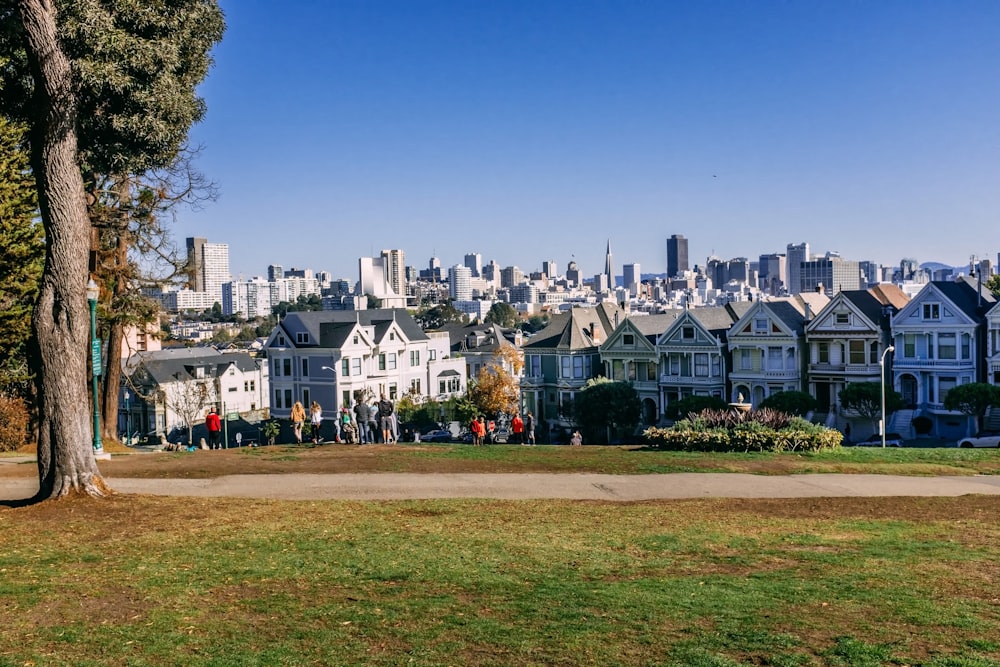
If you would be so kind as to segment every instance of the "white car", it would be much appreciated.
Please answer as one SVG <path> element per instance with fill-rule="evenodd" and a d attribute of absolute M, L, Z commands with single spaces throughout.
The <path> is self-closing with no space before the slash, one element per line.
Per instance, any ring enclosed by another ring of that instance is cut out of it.
<path fill-rule="evenodd" d="M 1000 432 L 990 431 L 983 431 L 974 436 L 964 438 L 959 441 L 957 446 L 962 448 L 983 447 L 988 447 L 995 448 L 1000 446 Z"/>
<path fill-rule="evenodd" d="M 897 433 L 887 433 L 885 437 L 885 447 L 903 447 L 903 439 L 901 435 Z M 869 438 L 855 445 L 859 447 L 882 447 L 882 437 L 878 433 Z"/>

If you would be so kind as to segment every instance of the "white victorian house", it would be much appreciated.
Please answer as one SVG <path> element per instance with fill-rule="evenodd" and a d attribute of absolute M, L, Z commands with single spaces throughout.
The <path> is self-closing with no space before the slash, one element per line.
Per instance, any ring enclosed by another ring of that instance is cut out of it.
<path fill-rule="evenodd" d="M 448 333 L 425 333 L 405 309 L 373 309 L 357 311 L 290 312 L 272 331 L 265 345 L 271 373 L 271 412 L 273 416 L 287 418 L 295 401 L 301 401 L 307 408 L 314 400 L 320 405 L 326 417 L 345 407 L 351 408 L 360 395 L 370 402 L 383 394 L 394 401 L 407 394 L 418 403 L 429 398 L 441 400 L 463 394 L 467 388 L 465 361 L 450 354 Z"/>
<path fill-rule="evenodd" d="M 897 412 L 890 422 L 890 429 L 912 438 L 912 418 L 922 414 L 933 421 L 932 434 L 944 438 L 961 438 L 976 430 L 975 418 L 944 409 L 944 397 L 954 386 L 986 380 L 986 335 L 985 314 L 996 305 L 996 300 L 988 290 L 979 288 L 970 280 L 963 278 L 956 281 L 931 281 L 892 319 L 893 355 L 893 387 L 902 394 L 908 409 Z"/>

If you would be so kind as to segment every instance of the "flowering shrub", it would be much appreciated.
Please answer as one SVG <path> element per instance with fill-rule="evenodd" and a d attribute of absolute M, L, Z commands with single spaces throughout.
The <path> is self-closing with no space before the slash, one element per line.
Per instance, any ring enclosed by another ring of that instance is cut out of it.
<path fill-rule="evenodd" d="M 716 452 L 815 451 L 839 447 L 842 439 L 842 433 L 775 410 L 763 409 L 750 412 L 711 410 L 703 411 L 692 418 L 679 421 L 669 428 L 650 428 L 645 431 L 645 437 L 652 446 L 667 450 Z"/>

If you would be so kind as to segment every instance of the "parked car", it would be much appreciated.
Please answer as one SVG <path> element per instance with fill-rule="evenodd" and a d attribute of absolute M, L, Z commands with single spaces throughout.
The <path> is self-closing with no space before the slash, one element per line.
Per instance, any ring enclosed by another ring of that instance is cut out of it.
<path fill-rule="evenodd" d="M 1000 432 L 992 431 L 983 431 L 978 433 L 974 436 L 961 439 L 958 443 L 958 447 L 964 448 L 981 447 L 1000 447 Z"/>
<path fill-rule="evenodd" d="M 510 436 L 510 431 L 506 428 L 500 428 L 494 432 L 492 438 L 491 443 L 496 444 L 505 444 L 509 442 Z"/>
<path fill-rule="evenodd" d="M 421 435 L 421 442 L 442 443 L 450 443 L 453 439 L 453 435 L 450 431 L 443 429 L 435 429 Z"/>
<path fill-rule="evenodd" d="M 903 439 L 901 435 L 897 433 L 887 433 L 885 437 L 885 446 L 899 447 L 903 447 Z M 869 438 L 856 444 L 856 446 L 867 447 L 882 447 L 882 437 L 878 433 Z"/>

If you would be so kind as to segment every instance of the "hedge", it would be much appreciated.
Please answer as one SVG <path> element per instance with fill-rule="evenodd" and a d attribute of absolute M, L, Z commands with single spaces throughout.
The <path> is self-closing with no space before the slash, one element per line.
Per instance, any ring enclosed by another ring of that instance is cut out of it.
<path fill-rule="evenodd" d="M 792 418 L 786 427 L 778 429 L 750 421 L 730 427 L 706 427 L 696 421 L 683 420 L 668 428 L 650 428 L 645 431 L 645 436 L 650 445 L 665 450 L 711 452 L 771 452 L 794 451 L 821 451 L 840 447 L 843 435 L 838 431 L 813 424 L 799 418 Z"/>

